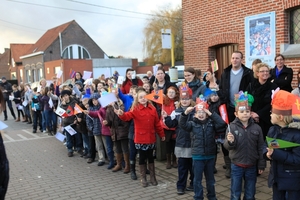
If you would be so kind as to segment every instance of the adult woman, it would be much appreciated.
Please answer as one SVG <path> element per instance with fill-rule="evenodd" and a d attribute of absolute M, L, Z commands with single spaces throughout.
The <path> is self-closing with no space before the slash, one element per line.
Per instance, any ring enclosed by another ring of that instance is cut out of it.
<path fill-rule="evenodd" d="M 74 83 L 77 81 L 81 81 L 82 83 L 83 85 L 85 81 L 85 80 L 81 78 L 83 77 L 81 73 L 80 72 L 76 72 L 75 77 Z"/>
<path fill-rule="evenodd" d="M 272 76 L 270 78 L 271 82 L 277 83 L 276 84 L 281 90 L 285 90 L 289 92 L 293 91 L 292 90 L 291 84 L 293 77 L 293 70 L 285 65 L 284 64 L 285 59 L 283 55 L 279 54 L 275 56 L 275 60 L 276 64 L 275 68 L 271 69 L 270 75 Z"/>
<path fill-rule="evenodd" d="M 136 77 L 132 77 L 134 70 L 130 68 L 129 67 L 126 71 L 126 78 L 122 85 L 121 90 L 123 94 L 128 94 L 130 90 L 130 87 L 133 85 L 142 86 L 143 84 L 143 83 L 140 79 Z"/>
<path fill-rule="evenodd" d="M 156 80 L 153 84 L 154 91 L 155 90 L 160 90 L 162 89 L 164 94 L 167 94 L 167 89 L 172 86 L 177 87 L 174 83 L 172 83 L 169 81 L 165 79 L 165 77 L 166 75 L 164 70 L 163 67 L 158 67 L 158 69 L 156 73 L 155 80 Z"/>
<path fill-rule="evenodd" d="M 205 85 L 202 85 L 202 84 L 196 75 L 197 75 L 195 69 L 191 67 L 189 67 L 185 69 L 184 72 L 185 83 L 188 84 L 189 87 L 192 91 L 192 98 L 195 102 L 196 100 L 196 98 L 200 96 L 199 95 L 204 93 L 205 87 L 206 89 Z"/>
<path fill-rule="evenodd" d="M 215 74 L 213 73 L 211 68 L 208 68 L 206 72 L 204 77 L 203 78 L 206 83 L 206 87 L 209 88 L 214 91 L 218 91 L 219 89 L 218 82 L 215 77 Z"/>
<path fill-rule="evenodd" d="M 6 154 L 5 148 L 3 143 L 2 134 L 0 134 L 0 199 L 5 199 L 6 191 L 7 193 L 7 188 L 9 180 L 9 163 Z M 5 109 L 5 103 L 2 91 L 0 89 L 0 114 L 2 111 L 4 107 Z"/>
<path fill-rule="evenodd" d="M 264 63 L 260 63 L 256 65 L 256 71 L 254 72 L 257 78 L 248 86 L 247 90 L 254 98 L 254 103 L 252 104 L 251 113 L 251 117 L 259 124 L 262 129 L 265 138 L 265 135 L 266 137 L 268 131 L 272 124 L 271 123 L 270 113 L 271 107 L 271 100 L 272 90 L 275 90 L 277 87 L 277 85 L 269 80 L 269 72 L 270 70 L 268 65 Z"/>

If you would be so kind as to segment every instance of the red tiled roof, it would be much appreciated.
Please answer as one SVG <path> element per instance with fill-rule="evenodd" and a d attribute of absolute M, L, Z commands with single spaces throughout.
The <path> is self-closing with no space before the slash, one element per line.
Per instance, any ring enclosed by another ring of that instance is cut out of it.
<path fill-rule="evenodd" d="M 8 63 L 10 63 L 10 50 L 8 49 L 2 54 L 0 54 L 0 65 L 3 66 L 8 66 Z"/>
<path fill-rule="evenodd" d="M 21 62 L 20 56 L 21 56 L 25 55 L 28 51 L 34 44 L 10 44 L 11 54 L 11 58 L 15 59 L 14 60 L 14 62 Z"/>
<path fill-rule="evenodd" d="M 75 22 L 76 24 L 75 20 L 73 20 L 69 22 L 53 28 L 48 30 L 38 41 L 34 44 L 33 45 L 24 55 L 32 54 L 32 53 L 40 51 L 45 51 L 58 37 L 60 32 L 63 32 L 70 24 Z"/>

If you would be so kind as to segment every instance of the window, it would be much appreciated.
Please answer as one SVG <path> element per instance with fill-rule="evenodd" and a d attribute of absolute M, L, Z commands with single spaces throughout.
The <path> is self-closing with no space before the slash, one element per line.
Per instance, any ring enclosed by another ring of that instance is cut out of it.
<path fill-rule="evenodd" d="M 290 14 L 290 44 L 300 44 L 300 9 L 298 6 L 298 8 L 291 11 Z"/>
<path fill-rule="evenodd" d="M 90 55 L 87 50 L 83 47 L 79 45 L 71 45 L 64 49 L 64 50 L 62 54 L 62 58 L 67 59 L 89 59 L 91 58 Z"/>
<path fill-rule="evenodd" d="M 30 83 L 32 82 L 31 77 L 31 73 L 30 69 L 28 70 L 26 70 L 26 74 L 27 82 Z"/>
<path fill-rule="evenodd" d="M 20 82 L 23 82 L 23 69 L 20 69 Z"/>

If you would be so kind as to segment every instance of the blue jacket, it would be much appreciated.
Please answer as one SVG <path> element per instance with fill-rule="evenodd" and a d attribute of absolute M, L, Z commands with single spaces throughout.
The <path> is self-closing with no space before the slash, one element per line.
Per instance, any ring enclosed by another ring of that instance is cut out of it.
<path fill-rule="evenodd" d="M 125 95 L 123 94 L 120 88 L 119 87 L 118 92 L 119 98 L 121 99 L 124 105 L 124 111 L 126 112 L 130 110 L 128 109 L 130 109 L 134 99 L 133 100 L 133 96 L 127 94 Z"/>
<path fill-rule="evenodd" d="M 210 117 L 206 119 L 206 122 L 202 124 L 199 119 L 196 119 L 195 117 L 193 121 L 188 121 L 189 116 L 182 113 L 180 117 L 179 123 L 180 127 L 188 132 L 190 132 L 191 141 L 192 155 L 196 155 L 207 156 L 216 155 L 216 148 L 215 135 L 218 130 L 226 127 L 226 124 L 220 116 L 214 112 Z"/>
<path fill-rule="evenodd" d="M 184 108 L 180 107 L 175 110 L 176 116 L 176 118 L 172 120 L 170 116 L 169 116 L 165 118 L 165 122 L 166 126 L 170 128 L 174 128 L 176 127 L 175 131 L 176 135 L 176 142 L 175 146 L 178 147 L 187 148 L 191 148 L 191 140 L 190 133 L 186 131 L 179 126 L 179 122 L 180 116 L 185 110 Z M 191 121 L 193 118 L 194 112 L 192 112 L 188 114 L 188 119 L 186 120 Z"/>
<path fill-rule="evenodd" d="M 101 135 L 101 127 L 102 129 L 101 125 L 100 120 L 99 118 L 93 118 L 91 119 L 90 117 L 86 117 L 86 123 L 89 131 L 93 133 L 93 135 L 97 136 L 100 135 Z M 89 110 L 92 111 L 98 111 L 100 109 L 100 105 L 94 106 L 91 102 L 91 98 L 89 102 L 90 105 Z"/>
<path fill-rule="evenodd" d="M 271 163 L 270 171 L 268 179 L 268 187 L 272 187 L 273 184 L 277 184 L 278 190 L 300 190 L 300 147 L 291 147 L 289 148 L 281 148 L 275 149 L 271 157 L 272 158 Z M 291 142 L 300 144 L 300 122 L 296 123 L 289 124 L 290 127 L 293 124 L 298 124 L 298 126 L 294 128 L 287 128 L 289 127 L 282 128 L 277 125 L 271 127 L 268 133 L 268 137 L 275 138 Z M 265 144 L 264 152 L 264 156 L 267 160 L 266 154 L 266 150 L 267 144 Z"/>

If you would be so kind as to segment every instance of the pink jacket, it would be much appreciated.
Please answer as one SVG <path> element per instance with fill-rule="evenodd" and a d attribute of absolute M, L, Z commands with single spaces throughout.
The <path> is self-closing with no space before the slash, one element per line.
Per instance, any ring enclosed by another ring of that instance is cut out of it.
<path fill-rule="evenodd" d="M 103 125 L 103 119 L 105 119 L 106 113 L 106 109 L 101 107 L 98 111 L 89 111 L 89 115 L 94 118 L 95 118 L 99 117 L 101 124 L 101 128 L 102 126 L 101 131 L 102 135 L 107 136 L 111 136 L 110 128 L 107 126 Z"/>

